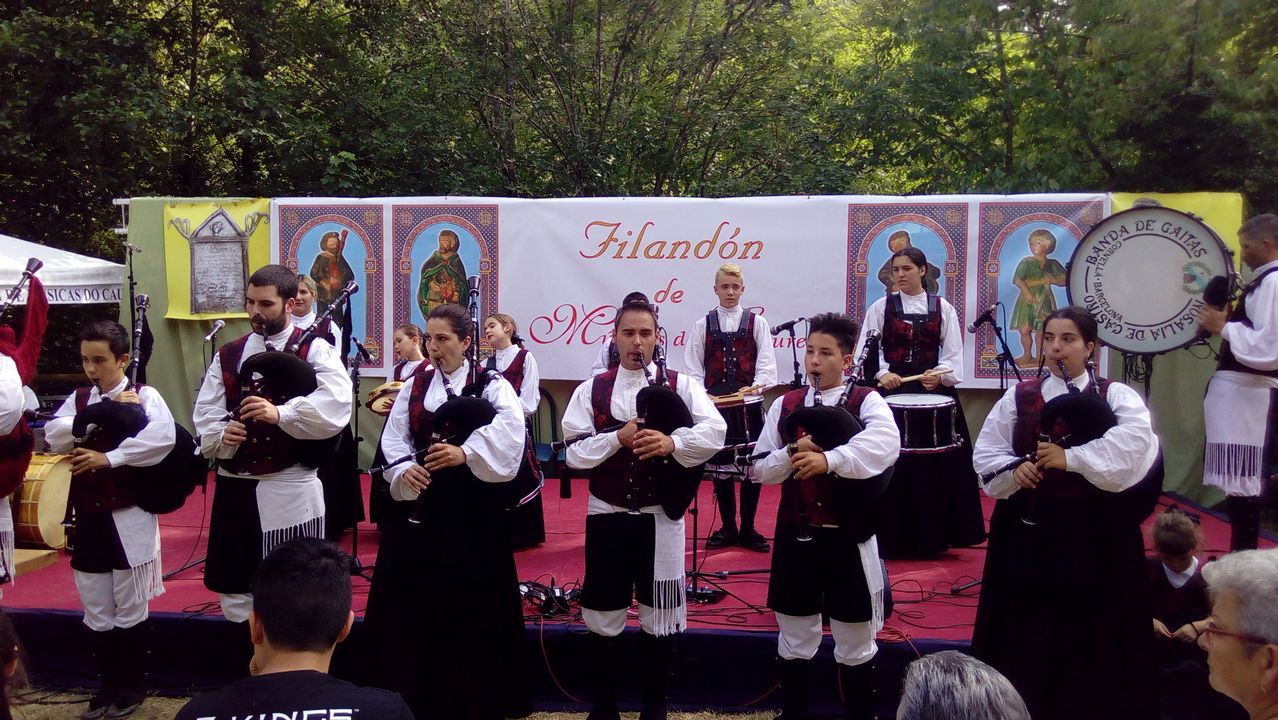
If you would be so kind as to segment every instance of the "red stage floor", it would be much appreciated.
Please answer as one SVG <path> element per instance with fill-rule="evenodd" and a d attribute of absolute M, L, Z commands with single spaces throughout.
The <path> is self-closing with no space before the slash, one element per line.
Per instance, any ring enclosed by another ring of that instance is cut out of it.
<path fill-rule="evenodd" d="M 915 637 L 964 642 L 970 640 L 979 586 L 953 597 L 951 587 L 980 577 L 985 555 L 984 545 L 952 551 L 932 560 L 888 562 L 896 608 L 883 638 L 902 640 Z M 585 480 L 575 481 L 572 499 L 558 498 L 559 480 L 549 481 L 544 499 L 547 540 L 542 546 L 518 553 L 519 579 L 563 586 L 579 582 L 584 574 L 584 520 L 586 500 Z M 693 606 L 689 622 L 693 627 L 776 630 L 772 614 L 764 608 L 768 575 L 763 571 L 714 580 L 732 594 L 717 604 Z M 212 498 L 197 491 L 181 511 L 161 518 L 164 568 L 168 572 L 204 555 L 208 514 Z M 79 604 L 67 557 L 61 554 L 56 564 L 20 577 L 4 589 L 5 606 L 27 608 L 79 609 Z M 771 556 L 737 548 L 704 553 L 704 538 L 718 524 L 710 483 L 705 483 L 701 492 L 702 521 L 698 529 L 697 556 L 701 571 L 708 572 L 766 570 Z M 219 613 L 215 595 L 203 587 L 200 565 L 166 581 L 166 593 L 150 603 L 154 612 Z M 1201 523 L 1208 544 L 1203 557 L 1222 554 L 1228 547 L 1228 524 L 1205 512 Z M 760 504 L 761 532 L 771 536 L 780 488 L 764 487 Z M 367 524 L 360 526 L 359 557 L 367 567 L 375 563 L 378 535 L 376 527 Z M 356 578 L 355 612 L 363 612 L 368 582 Z M 987 520 L 994 503 L 987 499 L 983 502 Z M 349 550 L 352 537 L 347 533 L 341 544 Z M 692 554 L 690 543 L 687 564 L 691 568 Z M 1163 497 L 1164 505 L 1175 499 Z"/>

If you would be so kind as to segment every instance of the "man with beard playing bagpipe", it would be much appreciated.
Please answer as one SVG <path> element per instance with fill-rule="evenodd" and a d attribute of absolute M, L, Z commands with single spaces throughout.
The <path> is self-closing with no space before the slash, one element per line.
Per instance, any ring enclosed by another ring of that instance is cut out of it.
<path fill-rule="evenodd" d="M 475 323 L 460 305 L 447 304 L 434 307 L 426 317 L 426 344 L 433 368 L 407 378 L 394 402 L 382 436 L 382 449 L 390 464 L 382 471 L 392 499 L 411 508 L 408 521 L 385 523 L 364 623 L 370 655 L 368 683 L 401 693 L 417 718 L 466 718 L 481 720 L 526 716 L 530 709 L 524 669 L 524 625 L 508 522 L 505 488 L 518 470 L 523 455 L 525 428 L 519 397 L 499 373 L 478 370 L 466 353 L 474 344 Z"/>
<path fill-rule="evenodd" d="M 873 660 L 878 650 L 874 639 L 884 623 L 884 581 L 874 535 L 875 503 L 889 480 L 900 449 L 900 437 L 891 411 L 877 392 L 854 384 L 861 374 L 852 354 L 858 331 L 857 323 L 844 314 L 826 313 L 811 317 L 805 352 L 805 365 L 814 387 L 789 391 L 770 407 L 754 458 L 754 470 L 760 483 L 782 485 L 768 597 L 779 627 L 778 649 L 784 720 L 803 720 L 807 714 L 810 669 L 822 637 L 822 615 L 828 615 L 847 716 L 850 720 L 868 720 L 873 717 Z M 852 369 L 852 379 L 845 384 L 842 377 Z"/>
<path fill-rule="evenodd" d="M 1042 333 L 1043 359 L 1051 373 L 1019 383 L 1003 396 L 988 415 L 974 449 L 974 463 L 988 495 L 998 499 L 990 523 L 990 537 L 972 644 L 974 654 L 1006 675 L 1021 694 L 1034 718 L 1043 720 L 1085 718 L 1148 718 L 1157 713 L 1154 649 L 1141 524 L 1156 504 L 1162 481 L 1160 449 L 1147 409 L 1136 392 L 1120 383 L 1096 379 L 1089 361 L 1098 346 L 1096 321 L 1084 308 L 1065 306 L 1048 314 Z"/>
<path fill-rule="evenodd" d="M 145 700 L 144 686 L 148 601 L 163 592 L 158 517 L 138 506 L 138 468 L 156 465 L 173 449 L 176 435 L 174 420 L 163 399 L 152 387 L 135 385 L 123 371 L 130 361 L 130 344 L 125 329 L 114 321 L 98 321 L 85 326 L 79 334 L 81 362 L 93 388 L 81 388 L 68 397 L 45 428 L 45 436 L 53 452 L 70 453 L 73 476 L 69 502 L 74 512 L 74 546 L 71 563 L 98 665 L 100 688 L 80 717 L 85 719 L 126 717 Z M 89 447 L 106 447 L 92 438 L 97 433 L 106 438 L 134 422 L 125 415 L 141 407 L 143 427 L 133 436 L 108 440 L 119 445 L 106 451 Z M 90 418 L 102 428 L 87 427 Z"/>
<path fill-rule="evenodd" d="M 14 523 L 9 496 L 23 483 L 34 449 L 34 437 L 24 413 L 24 388 L 34 377 L 47 323 L 48 301 L 41 283 L 34 275 L 43 264 L 38 258 L 31 258 L 17 284 L 10 291 L 0 312 L 0 586 L 11 581 L 14 575 Z M 18 300 L 23 284 L 30 281 L 21 338 L 17 338 L 14 329 L 6 323 L 8 310 Z"/>
<path fill-rule="evenodd" d="M 621 366 L 592 377 L 576 389 L 562 417 L 568 467 L 590 470 L 588 512 L 586 523 L 586 574 L 581 596 L 584 622 L 595 636 L 595 693 L 590 720 L 617 720 L 617 697 L 623 668 L 620 639 L 633 598 L 638 601 L 643 720 L 663 720 L 666 716 L 666 688 L 671 664 L 673 635 L 686 629 L 684 570 L 685 533 L 683 515 L 699 484 L 703 464 L 722 447 L 727 426 L 700 384 L 688 376 L 666 370 L 658 352 L 660 330 L 654 308 L 645 302 L 630 302 L 619 308 L 614 327 L 615 341 L 621 357 Z"/>
<path fill-rule="evenodd" d="M 223 615 L 235 622 L 246 622 L 251 604 L 251 581 L 259 561 L 274 547 L 297 536 L 324 537 L 324 508 L 323 489 L 315 468 L 329 449 L 328 441 L 348 424 L 351 411 L 351 382 L 332 346 L 322 338 L 307 338 L 305 332 L 289 323 L 298 287 L 297 275 L 282 265 L 266 265 L 252 274 L 245 290 L 245 307 L 254 331 L 223 346 L 215 356 L 204 379 L 192 415 L 203 455 L 218 460 L 217 486 L 211 514 L 205 586 L 219 594 Z"/>

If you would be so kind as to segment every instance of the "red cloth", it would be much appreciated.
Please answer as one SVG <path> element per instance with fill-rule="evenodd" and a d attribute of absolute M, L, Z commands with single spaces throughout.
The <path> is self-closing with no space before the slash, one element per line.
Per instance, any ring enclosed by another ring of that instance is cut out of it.
<path fill-rule="evenodd" d="M 0 352 L 14 359 L 22 383 L 26 385 L 30 383 L 35 374 L 44 335 L 47 327 L 48 317 L 48 300 L 42 285 L 37 277 L 31 276 L 22 339 L 17 341 L 13 328 L 6 325 L 0 325 Z"/>

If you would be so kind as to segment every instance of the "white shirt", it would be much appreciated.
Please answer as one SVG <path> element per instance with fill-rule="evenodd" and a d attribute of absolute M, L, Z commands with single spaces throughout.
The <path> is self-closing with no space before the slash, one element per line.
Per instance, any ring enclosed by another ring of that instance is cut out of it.
<path fill-rule="evenodd" d="M 538 365 L 533 355 L 530 351 L 524 358 L 523 379 L 519 394 L 519 398 L 525 415 L 532 415 L 536 412 L 540 402 L 539 375 Z M 498 371 L 503 372 L 507 369 L 521 350 L 518 346 L 513 344 L 507 348 L 495 351 L 494 355 Z"/>
<path fill-rule="evenodd" d="M 157 391 L 148 386 L 142 386 L 138 392 L 140 402 L 149 422 L 136 436 L 126 439 L 115 449 L 105 453 L 111 467 L 129 466 L 146 467 L 155 465 L 165 458 L 174 446 L 175 438 L 174 420 L 166 404 Z M 45 425 L 45 438 L 54 453 L 68 453 L 74 448 L 73 424 L 76 413 L 75 393 L 71 393 L 57 411 L 54 418 Z M 116 399 L 129 383 L 125 376 L 116 385 L 106 392 L 106 397 Z M 90 389 L 88 405 L 99 403 L 102 397 L 98 387 Z"/>
<path fill-rule="evenodd" d="M 675 390 L 690 410 L 694 426 L 676 429 L 671 435 L 675 450 L 671 456 L 685 468 L 708 462 L 723 446 L 726 434 L 726 423 L 699 382 L 693 380 L 685 373 L 680 373 Z M 610 400 L 610 412 L 620 422 L 626 422 L 638 416 L 636 401 L 639 391 L 649 384 L 642 369 L 630 370 L 620 365 Z M 566 451 L 566 461 L 569 467 L 576 469 L 590 469 L 598 466 L 622 448 L 616 431 L 596 435 L 573 444 Z M 593 379 L 588 379 L 576 388 L 563 415 L 562 426 L 565 439 L 594 431 L 592 396 Z M 588 513 L 611 512 L 625 512 L 625 508 L 611 506 L 591 494 Z M 644 512 L 657 512 L 660 506 L 644 508 Z M 656 367 L 651 363 L 648 370 L 655 375 Z"/>
<path fill-rule="evenodd" d="M 1230 343 L 1230 350 L 1241 363 L 1258 370 L 1267 371 L 1278 369 L 1278 272 L 1261 280 L 1261 284 L 1245 297 L 1244 306 L 1252 328 L 1239 321 L 1227 322 L 1220 335 Z M 1254 277 L 1270 269 L 1278 267 L 1278 260 L 1263 265 L 1256 269 Z"/>
<path fill-rule="evenodd" d="M 777 383 L 778 371 L 768 323 L 764 317 L 756 314 L 754 321 L 754 338 L 757 348 L 754 376 L 751 386 L 771 386 Z M 685 347 L 685 365 L 688 374 L 704 384 L 706 373 L 704 363 L 707 328 L 706 317 L 701 317 L 694 324 Z M 725 333 L 736 332 L 745 318 L 746 308 L 739 305 L 733 308 L 716 307 L 720 328 Z"/>
<path fill-rule="evenodd" d="M 941 333 L 941 346 L 938 366 L 946 366 L 951 372 L 941 377 L 941 383 L 947 386 L 955 386 L 963 381 L 963 334 L 954 308 L 944 297 L 938 297 L 942 322 Z M 867 311 L 854 356 L 859 357 L 865 343 L 867 331 L 874 330 L 882 333 L 885 320 L 885 310 L 888 297 L 883 297 L 875 301 Z M 891 294 L 902 296 L 902 313 L 924 315 L 928 312 L 926 291 L 912 296 L 900 291 Z M 880 342 L 879 349 L 879 370 L 876 374 L 876 380 L 889 372 L 889 365 Z"/>
<path fill-rule="evenodd" d="M 291 321 L 293 326 L 298 328 L 305 329 L 310 327 L 314 323 L 316 316 L 313 306 L 311 311 L 305 315 L 301 316 L 290 314 Z"/>
<path fill-rule="evenodd" d="M 1185 571 L 1181 572 L 1173 571 L 1164 564 L 1162 566 L 1165 576 L 1172 587 L 1178 589 L 1184 586 L 1193 576 L 1200 565 L 1197 556 L 1191 558 L 1191 564 Z"/>
<path fill-rule="evenodd" d="M 1143 478 L 1155 462 L 1159 448 L 1159 441 L 1152 428 L 1149 412 L 1136 392 L 1121 383 L 1114 382 L 1109 385 L 1106 400 L 1117 416 L 1118 423 L 1097 440 L 1064 451 L 1068 471 L 1080 474 L 1099 489 L 1109 492 L 1119 492 L 1135 485 Z M 1012 444 L 1016 419 L 1016 390 L 1015 385 L 1007 391 L 990 412 L 974 446 L 973 465 L 978 474 L 996 469 L 1017 457 Z M 1013 478 L 1013 469 L 995 476 L 984 486 L 986 494 L 997 499 L 1008 498 L 1021 488 Z M 1068 391 L 1064 381 L 1053 375 L 1047 378 L 1042 387 L 1044 403 Z M 1082 391 L 1087 391 L 1088 379 L 1085 373 L 1072 381 Z"/>
<path fill-rule="evenodd" d="M 291 437 L 307 440 L 325 439 L 336 435 L 350 420 L 352 397 L 352 384 L 335 351 L 323 338 L 312 340 L 306 360 L 316 371 L 317 390 L 309 395 L 294 398 L 279 406 L 279 427 Z M 221 352 L 214 357 L 198 394 L 193 412 L 193 422 L 203 455 L 210 458 L 227 459 L 233 457 L 238 447 L 221 445 L 222 433 L 228 423 L 225 388 L 222 381 Z M 265 475 L 244 475 L 245 478 L 290 481 L 310 480 L 316 477 L 315 469 L 298 465 Z M 265 350 L 262 335 L 254 333 L 249 335 L 240 362 Z M 278 350 L 284 348 L 293 330 L 291 325 L 269 338 L 272 346 Z"/>
<path fill-rule="evenodd" d="M 824 452 L 830 473 L 844 478 L 861 479 L 873 477 L 883 472 L 895 463 L 900 453 L 900 434 L 889 406 L 877 392 L 871 392 L 863 401 L 859 413 L 864 429 L 842 445 Z M 766 484 L 776 484 L 787 480 L 793 473 L 791 459 L 778 427 L 783 402 L 778 398 L 769 408 L 760 437 L 756 446 L 756 454 L 767 452 L 767 456 L 755 461 L 753 465 L 757 481 Z M 843 390 L 841 385 L 821 392 L 822 404 L 834 406 Z M 815 390 L 809 386 L 804 399 L 804 406 L 812 406 Z"/>
<path fill-rule="evenodd" d="M 14 361 L 9 356 L 0 354 L 0 435 L 6 435 L 11 432 L 22 416 L 24 403 L 23 386 Z"/>
<path fill-rule="evenodd" d="M 521 405 L 510 384 L 502 377 L 490 379 L 483 390 L 483 398 L 493 405 L 498 413 L 492 422 L 475 430 L 461 446 L 466 456 L 466 466 L 480 481 L 493 483 L 510 481 L 515 475 L 522 460 L 526 430 Z M 396 397 L 382 435 L 382 452 L 391 461 L 414 454 L 414 446 L 410 423 L 410 400 L 413 384 L 421 380 L 422 376 L 407 379 Z M 390 485 L 390 494 L 395 500 L 408 501 L 416 499 L 419 494 L 401 481 L 402 475 L 414 464 L 411 459 L 392 466 L 384 475 Z M 432 413 L 449 398 L 444 386 L 445 374 L 437 369 L 423 399 L 423 407 Z M 462 365 L 447 378 L 448 385 L 459 395 L 467 383 L 470 363 L 464 359 Z"/>
<path fill-rule="evenodd" d="M 401 382 L 412 376 L 415 369 L 424 362 L 427 362 L 424 360 L 415 360 L 405 361 L 399 372 Z M 426 369 L 432 367 L 427 363 Z"/>

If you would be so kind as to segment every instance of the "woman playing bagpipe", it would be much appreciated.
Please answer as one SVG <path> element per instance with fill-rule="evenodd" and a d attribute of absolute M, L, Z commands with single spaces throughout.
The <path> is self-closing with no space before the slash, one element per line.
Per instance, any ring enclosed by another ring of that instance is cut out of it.
<path fill-rule="evenodd" d="M 878 650 L 874 639 L 884 622 L 884 585 L 874 532 L 875 508 L 900 450 L 900 439 L 891 411 L 876 391 L 852 385 L 861 376 L 852 355 L 858 324 L 843 314 L 827 313 L 811 317 L 804 362 L 813 387 L 790 391 L 772 404 L 767 414 L 753 465 L 759 483 L 782 485 L 767 604 L 774 610 L 779 628 L 778 649 L 784 718 L 802 720 L 807 714 L 810 668 L 822 638 L 822 615 L 828 615 L 848 719 L 869 720 L 873 717 L 873 660 Z M 845 385 L 842 378 L 851 368 L 854 380 Z"/>
<path fill-rule="evenodd" d="M 426 317 L 426 344 L 434 368 L 406 379 L 388 417 L 381 444 L 390 465 L 383 474 L 394 500 L 412 507 L 409 522 L 384 524 L 364 625 L 370 648 L 368 683 L 401 693 L 418 718 L 473 718 L 477 720 L 523 716 L 530 710 L 523 671 L 524 645 L 522 612 L 502 490 L 519 469 L 526 430 L 519 398 L 501 374 L 484 372 L 472 378 L 472 361 L 465 356 L 474 340 L 473 320 L 461 306 L 450 304 L 434 307 Z"/>
<path fill-rule="evenodd" d="M 24 391 L 35 375 L 48 318 L 48 301 L 42 285 L 34 274 L 43 265 L 39 259 L 31 258 L 18 283 L 11 289 L 0 313 L 0 585 L 10 582 L 14 575 L 14 523 L 9 496 L 23 483 L 34 449 L 34 437 L 24 413 Z M 23 284 L 28 281 L 30 285 L 27 295 L 26 308 L 20 340 L 11 325 L 5 324 L 8 310 L 18 300 Z"/>
<path fill-rule="evenodd" d="M 393 330 L 392 348 L 396 361 L 392 369 L 391 381 L 371 391 L 366 406 L 376 414 L 387 416 L 406 379 L 422 374 L 432 367 L 423 354 L 423 330 L 414 323 L 406 323 L 398 326 Z M 378 476 L 370 487 L 369 518 L 380 527 L 385 523 L 394 521 L 403 522 L 407 520 L 407 504 L 393 502 L 389 494 L 389 485 Z M 382 466 L 386 459 L 381 447 L 380 435 L 372 462 L 374 467 Z"/>
<path fill-rule="evenodd" d="M 156 465 L 168 455 L 176 439 L 174 420 L 163 399 L 152 387 L 134 385 L 124 371 L 130 360 L 130 340 L 123 327 L 112 321 L 98 321 L 85 326 L 78 335 L 83 369 L 94 386 L 72 393 L 45 427 L 45 437 L 54 453 L 70 453 L 73 477 L 69 500 L 74 513 L 74 546 L 71 564 L 98 665 L 100 686 L 81 718 L 125 717 L 145 699 L 144 666 L 149 600 L 163 592 L 158 517 L 138 507 L 138 468 Z M 119 440 L 117 447 L 106 451 L 91 449 L 95 433 L 110 434 L 131 423 L 126 414 L 137 412 L 139 406 L 145 414 L 145 425 L 133 436 Z M 96 429 L 85 425 L 90 416 L 103 427 Z"/>
<path fill-rule="evenodd" d="M 621 356 L 619 367 L 594 376 L 576 388 L 561 422 L 567 443 L 566 460 L 569 467 L 589 470 L 589 496 L 586 522 L 585 579 L 581 597 L 584 621 L 594 636 L 595 693 L 590 717 L 596 720 L 618 718 L 617 699 L 623 668 L 621 637 L 632 601 L 638 601 L 640 673 L 643 720 L 666 717 L 666 692 L 674 635 L 687 628 L 683 561 L 686 542 L 683 516 L 700 481 L 703 464 L 722 448 L 727 426 L 699 382 L 683 374 L 666 371 L 659 350 L 660 330 L 655 309 L 645 301 L 624 303 L 614 321 L 614 340 Z"/>
<path fill-rule="evenodd" d="M 867 375 L 874 378 L 884 397 L 911 394 L 910 398 L 889 399 L 889 405 L 914 399 L 953 403 L 953 410 L 903 407 L 899 410 L 907 423 L 910 411 L 923 411 L 922 426 L 931 426 L 926 414 L 939 421 L 940 432 L 927 444 L 940 448 L 958 443 L 956 447 L 941 451 L 904 449 L 893 471 L 893 481 L 881 499 L 876 531 L 880 551 L 885 558 L 934 557 L 950 547 L 972 546 L 986 539 L 979 485 L 971 468 L 971 443 L 962 406 L 954 389 L 962 380 L 963 333 L 955 310 L 946 299 L 923 290 L 929 265 L 923 251 L 909 246 L 894 253 L 889 261 L 895 290 L 871 305 L 866 314 L 857 353 L 865 346 L 864 334 L 874 330 L 881 333 L 880 351 L 870 355 Z"/>
<path fill-rule="evenodd" d="M 1095 379 L 1088 364 L 1097 346 L 1097 323 L 1083 308 L 1065 307 L 1048 314 L 1042 334 L 1043 360 L 1051 372 L 1044 377 L 1021 382 L 1007 392 L 988 415 L 976 444 L 974 462 L 989 495 L 998 499 L 990 524 L 990 539 L 973 640 L 973 653 L 1004 673 L 1019 690 L 1034 718 L 1150 718 L 1156 711 L 1153 646 L 1140 525 L 1156 504 L 1162 479 L 1159 443 L 1151 426 L 1150 415 L 1137 393 L 1121 383 Z"/>
<path fill-rule="evenodd" d="M 493 313 L 484 322 L 484 333 L 495 350 L 487 363 L 487 369 L 501 372 L 519 396 L 526 423 L 530 422 L 540 403 L 539 372 L 535 357 L 524 347 L 522 338 L 517 336 L 517 324 L 512 316 L 502 313 Z M 541 468 L 535 457 L 530 426 L 525 439 L 524 457 L 516 478 L 512 483 L 513 492 L 511 516 L 512 544 L 516 550 L 535 546 L 546 540 L 541 492 L 544 481 Z"/>

